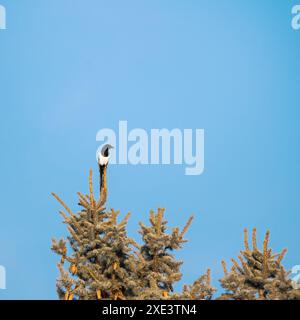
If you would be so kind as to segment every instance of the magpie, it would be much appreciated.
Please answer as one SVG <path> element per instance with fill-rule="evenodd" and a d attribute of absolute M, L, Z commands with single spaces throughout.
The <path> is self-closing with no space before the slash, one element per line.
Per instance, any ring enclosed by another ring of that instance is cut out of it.
<path fill-rule="evenodd" d="M 104 182 L 104 173 L 109 161 L 110 151 L 110 149 L 115 148 L 109 144 L 105 144 L 99 152 L 98 150 L 97 157 L 97 161 L 99 166 L 100 176 L 100 193 L 102 193 L 101 191 L 104 187 L 105 183 Z M 106 178 L 105 179 L 106 181 Z"/>
<path fill-rule="evenodd" d="M 110 149 L 115 148 L 109 144 L 105 144 L 97 155 L 97 160 L 99 165 L 102 166 L 107 166 L 107 165 L 109 161 L 109 153 Z"/>

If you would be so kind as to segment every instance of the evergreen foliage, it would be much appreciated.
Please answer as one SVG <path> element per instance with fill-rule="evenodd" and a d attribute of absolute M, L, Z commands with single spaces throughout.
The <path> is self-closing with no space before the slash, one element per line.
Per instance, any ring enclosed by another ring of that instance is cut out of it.
<path fill-rule="evenodd" d="M 140 258 L 141 262 L 139 272 L 140 277 L 142 281 L 142 287 L 144 288 L 139 296 L 142 299 L 152 299 L 169 298 L 169 296 L 173 291 L 173 284 L 181 279 L 182 275 L 180 271 L 180 267 L 183 262 L 175 259 L 171 252 L 181 248 L 183 243 L 187 241 L 182 238 L 184 234 L 187 230 L 192 221 L 192 216 L 188 221 L 184 228 L 180 233 L 178 228 L 174 228 L 170 234 L 166 233 L 167 228 L 166 227 L 167 222 L 164 218 L 164 209 L 160 208 L 156 214 L 152 211 L 150 213 L 150 226 L 146 226 L 142 223 L 140 223 L 141 230 L 140 231 L 144 243 L 140 249 Z"/>
<path fill-rule="evenodd" d="M 108 210 L 104 207 L 107 199 L 107 166 L 99 166 L 100 178 L 100 189 L 98 200 L 94 193 L 92 171 L 89 176 L 89 194 L 78 193 L 80 212 L 74 213 L 54 192 L 53 195 L 65 210 L 60 212 L 69 233 L 68 239 L 52 240 L 52 250 L 61 257 L 58 266 L 60 275 L 57 281 L 57 291 L 59 299 L 65 300 L 136 299 L 150 299 L 211 300 L 216 291 L 211 284 L 211 273 L 210 268 L 191 285 L 184 285 L 182 292 L 174 292 L 174 284 L 183 278 L 180 269 L 183 262 L 176 259 L 174 253 L 181 248 L 186 241 L 184 237 L 194 218 L 190 217 L 182 230 L 177 227 L 168 232 L 167 223 L 164 217 L 164 209 L 160 208 L 156 212 L 150 211 L 149 225 L 140 222 L 140 233 L 143 243 L 139 245 L 127 235 L 126 229 L 129 213 L 122 220 L 118 220 L 119 212 L 112 209 Z M 217 299 L 230 300 L 263 300 L 300 299 L 300 290 L 289 277 L 290 272 L 286 271 L 281 263 L 287 250 L 274 254 L 268 246 L 270 232 L 266 233 L 262 250 L 258 250 L 256 238 L 256 228 L 252 233 L 252 250 L 249 246 L 247 230 L 245 228 L 244 235 L 245 248 L 238 257 L 240 264 L 232 258 L 233 265 L 228 272 L 226 264 L 223 260 L 224 277 L 220 281 L 225 292 Z"/>
<path fill-rule="evenodd" d="M 79 204 L 83 209 L 75 215 L 62 200 L 55 194 L 52 195 L 62 204 L 69 216 L 64 211 L 59 211 L 68 227 L 69 234 L 68 241 L 72 253 L 68 255 L 66 241 L 62 239 L 58 241 L 53 238 L 52 250 L 61 256 L 61 260 L 58 266 L 60 273 L 60 277 L 57 282 L 57 289 L 59 298 L 64 299 L 128 299 L 136 296 L 139 289 L 137 278 L 137 269 L 138 261 L 133 252 L 132 245 L 134 244 L 134 240 L 127 237 L 126 230 L 126 224 L 130 214 L 127 214 L 123 220 L 118 223 L 117 219 L 119 212 L 112 210 L 106 211 L 104 206 L 106 199 L 106 179 L 101 189 L 99 200 L 96 200 L 93 192 L 92 175 L 92 171 L 90 171 L 89 186 L 89 195 L 84 195 L 78 192 L 79 200 Z M 68 272 L 63 268 L 66 261 L 69 266 Z"/>
<path fill-rule="evenodd" d="M 248 241 L 248 233 L 246 228 L 244 231 L 244 240 L 245 248 L 238 257 L 240 264 L 234 259 L 232 259 L 233 266 L 228 273 L 226 263 L 222 261 L 225 276 L 220 280 L 222 286 L 226 292 L 221 295 L 220 299 L 229 300 L 279 300 L 300 299 L 300 290 L 293 287 L 292 280 L 288 277 L 290 273 L 285 270 L 281 263 L 287 251 L 285 248 L 281 253 L 273 254 L 272 249 L 268 248 L 270 232 L 266 233 L 263 244 L 263 249 L 259 250 L 257 246 L 256 233 L 256 229 L 253 229 L 252 236 L 252 249 L 250 249 Z"/>

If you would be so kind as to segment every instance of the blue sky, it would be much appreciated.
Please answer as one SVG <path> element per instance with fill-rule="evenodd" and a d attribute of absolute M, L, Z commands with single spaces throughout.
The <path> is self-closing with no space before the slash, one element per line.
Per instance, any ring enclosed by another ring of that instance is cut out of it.
<path fill-rule="evenodd" d="M 177 287 L 193 281 L 210 266 L 214 285 L 222 275 L 221 259 L 228 261 L 242 249 L 243 228 L 257 227 L 260 241 L 267 229 L 271 229 L 271 245 L 276 252 L 287 246 L 289 250 L 284 263 L 287 268 L 300 264 L 299 247 L 300 199 L 299 105 L 300 61 L 300 32 L 291 28 L 291 9 L 298 1 L 244 0 L 101 1 L 97 0 L 76 1 L 66 0 L 0 0 L 7 10 L 7 30 L 0 30 L 1 177 L 0 264 L 7 269 L 7 290 L 0 290 L 0 299 L 56 299 L 55 281 L 58 274 L 56 266 L 58 259 L 50 250 L 51 238 L 66 236 L 67 232 L 58 213 L 60 206 L 49 194 L 54 190 L 76 211 L 76 191 L 86 192 L 89 168 L 97 169 L 95 154 L 98 144 L 95 138 L 98 130 L 105 127 L 117 129 L 119 120 L 127 120 L 129 128 L 181 128 L 203 128 L 205 132 L 205 172 L 199 176 L 185 176 L 183 166 L 111 166 L 109 170 L 109 207 L 132 213 L 128 228 L 129 235 L 139 241 L 138 222 L 147 220 L 149 210 L 164 206 L 170 226 L 183 225 L 190 215 L 195 213 L 195 220 L 187 234 L 189 242 L 177 256 L 184 260 L 183 279 Z"/>

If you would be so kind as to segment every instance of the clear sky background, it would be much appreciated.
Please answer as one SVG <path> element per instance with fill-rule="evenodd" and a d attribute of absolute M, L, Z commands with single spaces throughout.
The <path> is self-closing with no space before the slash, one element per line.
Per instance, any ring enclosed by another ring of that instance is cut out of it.
<path fill-rule="evenodd" d="M 205 172 L 199 176 L 184 176 L 184 166 L 111 166 L 108 173 L 109 193 L 108 207 L 119 208 L 124 216 L 129 210 L 132 214 L 128 227 L 129 235 L 139 241 L 138 220 L 147 221 L 149 210 L 162 206 L 166 208 L 166 216 L 171 226 L 183 225 L 191 214 L 195 213 L 195 220 L 187 234 L 189 242 L 176 256 L 184 260 L 183 277 L 177 288 L 194 280 L 210 266 L 215 286 L 223 274 L 220 262 L 236 256 L 243 245 L 243 228 L 257 227 L 260 241 L 267 229 L 271 229 L 271 245 L 276 252 L 288 246 L 289 251 L 284 263 L 288 269 L 300 263 L 299 248 L 300 201 L 299 100 L 300 66 L 300 32 L 291 28 L 291 9 L 298 1 L 244 0 L 165 0 L 137 1 L 0 0 L 7 10 L 7 31 L 0 30 L 1 179 L 0 263 L 7 269 L 7 290 L 0 290 L 0 299 L 56 299 L 57 256 L 50 251 L 51 238 L 67 236 L 67 232 L 58 213 L 60 206 L 50 195 L 51 190 L 57 192 L 74 211 L 78 210 L 76 191 L 87 192 L 88 169 L 97 170 L 95 154 L 98 144 L 95 138 L 98 130 L 105 127 L 117 129 L 119 120 L 127 120 L 129 128 L 181 128 L 205 128 Z"/>

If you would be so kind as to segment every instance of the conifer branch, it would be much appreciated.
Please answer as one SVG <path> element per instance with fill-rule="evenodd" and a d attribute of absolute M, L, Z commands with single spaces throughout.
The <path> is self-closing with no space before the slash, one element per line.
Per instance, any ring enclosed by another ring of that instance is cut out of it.
<path fill-rule="evenodd" d="M 183 236 L 186 232 L 190 226 L 194 218 L 194 216 L 191 216 L 188 220 L 181 233 L 180 232 L 180 237 L 184 237 Z"/>
<path fill-rule="evenodd" d="M 253 250 L 255 251 L 257 250 L 257 246 L 256 233 L 256 228 L 253 228 L 252 235 L 252 240 Z"/>
<path fill-rule="evenodd" d="M 53 193 L 51 193 L 56 200 L 65 208 L 70 215 L 74 215 L 73 214 L 71 210 L 63 201 L 63 200 L 60 199 L 56 194 L 52 192 Z"/>
<path fill-rule="evenodd" d="M 248 253 L 250 250 L 248 240 L 248 231 L 245 227 L 244 232 L 244 241 L 245 249 Z"/>
<path fill-rule="evenodd" d="M 223 259 L 221 262 L 225 276 L 228 274 L 226 263 Z"/>

